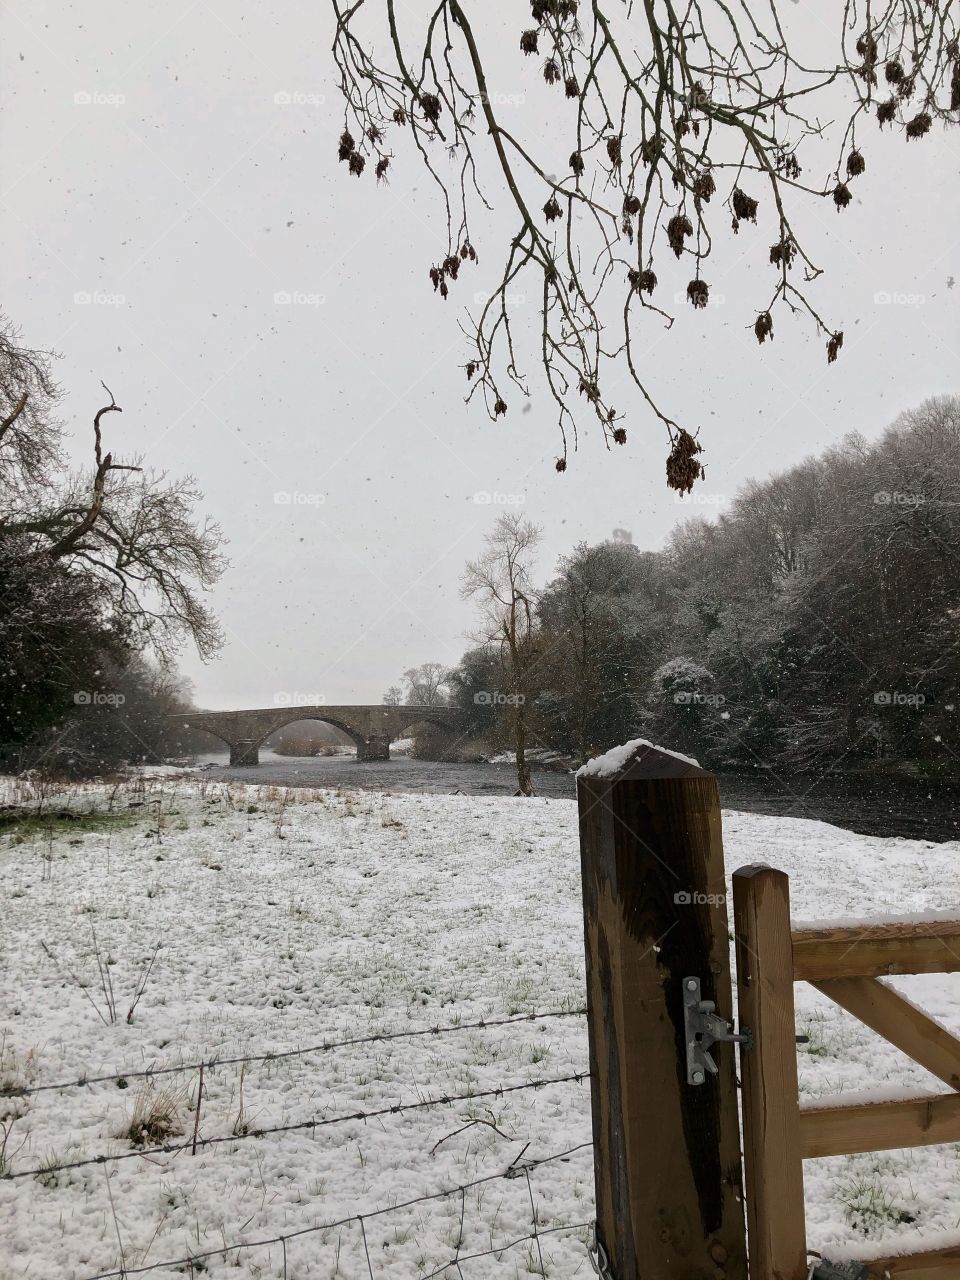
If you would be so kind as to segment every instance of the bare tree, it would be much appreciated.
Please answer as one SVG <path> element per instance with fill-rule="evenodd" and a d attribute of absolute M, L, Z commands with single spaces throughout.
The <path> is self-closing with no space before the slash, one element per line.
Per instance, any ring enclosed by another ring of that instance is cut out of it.
<path fill-rule="evenodd" d="M 441 663 L 429 662 L 403 672 L 404 691 L 403 702 L 408 705 L 443 706 L 448 703 L 447 688 L 448 669 Z"/>
<path fill-rule="evenodd" d="M 465 367 L 470 399 L 479 392 L 492 418 L 507 413 L 507 382 L 528 395 L 508 306 L 508 294 L 531 273 L 542 305 L 538 357 L 557 411 L 563 449 L 555 464 L 562 471 L 577 433 L 572 404 L 583 396 L 602 426 L 607 445 L 626 442 L 626 430 L 606 391 L 611 367 L 624 366 L 644 402 L 668 432 L 667 484 L 686 492 L 702 474 L 699 440 L 661 408 L 634 356 L 638 324 L 673 324 L 657 293 L 659 260 L 666 254 L 691 264 L 685 298 L 698 309 L 710 300 L 706 265 L 714 249 L 718 218 L 730 217 L 733 232 L 750 235 L 763 203 L 772 231 L 755 251 L 769 261 L 773 279 L 747 321 L 761 345 L 773 335 L 776 308 L 805 315 L 824 338 L 829 363 L 841 352 L 844 331 L 813 308 L 808 287 L 821 272 L 795 230 L 795 211 L 806 200 L 827 200 L 841 212 L 853 199 L 851 185 L 867 167 L 861 141 L 870 118 L 914 140 L 960 119 L 960 62 L 956 7 L 947 0 L 883 0 L 876 6 L 851 0 L 837 6 L 837 40 L 812 67 L 796 55 L 776 1 L 712 0 L 678 6 L 666 0 L 530 0 L 530 19 L 518 21 L 519 55 L 539 59 L 547 92 L 561 97 L 556 126 L 522 142 L 504 122 L 480 47 L 503 40 L 502 11 L 465 0 L 435 0 L 415 19 L 393 1 L 332 0 L 337 26 L 333 47 L 346 111 L 338 156 L 358 178 L 370 169 L 383 181 L 393 161 L 393 137 L 407 135 L 438 187 L 446 224 L 445 243 L 428 273 L 441 299 L 478 256 L 471 230 L 474 211 L 506 201 L 516 214 L 516 229 L 503 249 L 503 272 L 488 301 L 462 325 L 472 347 Z M 817 112 L 834 112 L 840 101 L 841 119 L 827 126 Z M 566 172 L 554 171 L 569 148 Z M 445 151 L 454 170 L 440 165 Z"/>
<path fill-rule="evenodd" d="M 209 519 L 197 520 L 193 509 L 202 496 L 191 476 L 170 480 L 165 473 L 145 472 L 138 457 L 123 463 L 103 447 L 104 418 L 122 411 L 107 387 L 108 401 L 93 418 L 93 472 L 62 476 L 61 425 L 50 415 L 58 393 L 49 371 L 50 355 L 18 346 L 18 334 L 0 325 L 0 536 L 20 551 L 95 580 L 101 616 L 108 617 L 126 642 L 149 643 L 164 661 L 172 657 L 185 637 L 192 639 L 203 658 L 213 655 L 221 644 L 220 628 L 202 597 L 225 569 L 220 528 Z"/>
<path fill-rule="evenodd" d="M 500 515 L 486 539 L 486 551 L 476 560 L 468 563 L 462 579 L 462 595 L 479 603 L 481 613 L 480 631 L 475 638 L 483 645 L 499 645 L 503 667 L 509 674 L 511 687 L 506 693 L 509 700 L 507 708 L 512 716 L 519 794 L 533 795 L 533 785 L 526 754 L 529 732 L 528 699 L 533 691 L 533 677 L 538 657 L 535 627 L 536 593 L 531 576 L 534 554 L 541 539 L 540 529 L 514 512 Z"/>

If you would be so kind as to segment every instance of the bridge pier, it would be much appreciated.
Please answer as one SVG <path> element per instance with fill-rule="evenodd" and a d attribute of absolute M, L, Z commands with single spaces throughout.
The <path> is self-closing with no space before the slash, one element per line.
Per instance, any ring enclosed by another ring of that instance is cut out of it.
<path fill-rule="evenodd" d="M 382 735 L 372 735 L 359 741 L 357 747 L 357 758 L 358 762 L 390 760 L 390 738 Z"/>
<path fill-rule="evenodd" d="M 230 745 L 230 766 L 255 766 L 259 764 L 259 743 L 249 739 L 242 739 Z"/>

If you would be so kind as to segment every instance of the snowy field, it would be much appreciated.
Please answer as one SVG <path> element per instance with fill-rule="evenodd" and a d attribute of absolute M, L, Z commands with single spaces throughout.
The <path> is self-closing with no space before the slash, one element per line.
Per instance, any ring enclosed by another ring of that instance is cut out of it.
<path fill-rule="evenodd" d="M 83 788 L 44 799 L 45 812 L 98 813 L 76 820 L 43 818 L 0 835 L 4 907 L 0 940 L 0 1280 L 118 1275 L 323 1278 L 590 1276 L 584 1245 L 593 1205 L 588 1082 L 567 1079 L 587 1070 L 576 809 L 573 801 L 279 790 L 160 776 L 120 789 Z M 724 813 L 728 868 L 763 860 L 791 873 L 794 916 L 805 920 L 960 908 L 960 846 L 858 836 L 812 821 Z M 960 1147 L 947 1146 L 809 1162 L 805 1167 L 810 1248 L 853 1257 L 960 1240 Z M 806 1096 L 892 1088 L 943 1091 L 940 1084 L 807 986 L 797 986 L 801 1090 Z M 897 985 L 954 1031 L 960 1031 L 960 975 L 899 979 Z M 395 1033 L 264 1062 L 222 1061 Z M 145 1078 L 135 1072 L 214 1060 L 205 1072 L 198 1116 L 199 1069 Z M 463 1024 L 516 1019 L 541 1010 L 560 1015 L 479 1028 Z M 83 1079 L 90 1082 L 56 1090 L 41 1086 Z M 3 803 L 25 798 L 8 783 Z"/>

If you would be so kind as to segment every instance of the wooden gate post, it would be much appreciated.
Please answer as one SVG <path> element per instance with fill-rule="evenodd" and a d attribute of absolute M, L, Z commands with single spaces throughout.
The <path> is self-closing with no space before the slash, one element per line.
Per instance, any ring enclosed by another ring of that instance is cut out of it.
<path fill-rule="evenodd" d="M 753 1047 L 742 1058 L 742 1104 L 751 1280 L 804 1280 L 807 1268 L 794 1005 L 794 967 L 787 874 L 768 866 L 756 865 L 739 868 L 733 876 L 739 1019 L 753 1034 Z"/>
<path fill-rule="evenodd" d="M 638 741 L 589 763 L 578 775 L 578 784 L 598 1237 L 615 1280 L 746 1280 L 746 1258 L 734 1045 L 722 1043 L 711 1050 L 719 1071 L 697 1086 L 687 1083 L 683 979 L 700 978 L 702 999 L 715 1001 L 719 1015 L 732 1017 L 729 943 L 717 778 L 685 759 Z"/>

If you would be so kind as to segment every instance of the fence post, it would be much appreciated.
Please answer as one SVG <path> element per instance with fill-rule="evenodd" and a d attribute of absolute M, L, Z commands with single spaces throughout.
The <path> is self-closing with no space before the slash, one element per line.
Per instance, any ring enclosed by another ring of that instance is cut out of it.
<path fill-rule="evenodd" d="M 703 998 L 715 1001 L 719 1015 L 732 1016 L 732 999 L 719 798 L 716 777 L 682 758 L 638 742 L 624 760 L 623 749 L 587 766 L 578 779 L 598 1240 L 605 1253 L 613 1280 L 746 1279 L 746 1258 L 734 1047 L 723 1043 L 712 1050 L 720 1070 L 698 1087 L 687 1083 L 682 982 L 698 976 Z"/>
<path fill-rule="evenodd" d="M 789 902 L 788 875 L 769 866 L 755 865 L 738 869 L 733 876 L 739 1019 L 753 1033 L 753 1047 L 741 1059 L 744 1153 L 750 1250 L 751 1280 L 803 1280 L 807 1272 L 804 1201 L 794 1011 L 794 971 Z"/>

